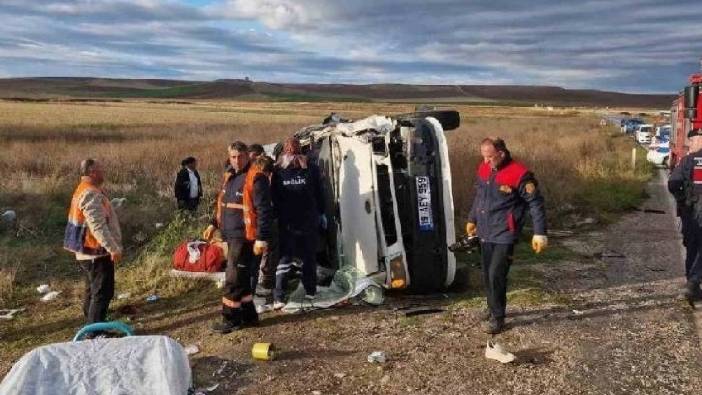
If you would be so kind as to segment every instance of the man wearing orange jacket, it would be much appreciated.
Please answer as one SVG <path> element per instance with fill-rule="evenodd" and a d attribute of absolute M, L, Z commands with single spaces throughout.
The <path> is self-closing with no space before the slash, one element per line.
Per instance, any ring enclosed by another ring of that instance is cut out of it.
<path fill-rule="evenodd" d="M 257 325 L 258 315 L 255 308 L 251 286 L 251 271 L 256 264 L 256 256 L 266 252 L 271 233 L 272 210 L 269 179 L 261 170 L 251 165 L 246 144 L 238 141 L 228 147 L 229 165 L 224 177 L 224 182 L 216 202 L 214 226 L 220 229 L 223 237 L 228 242 L 228 254 L 225 275 L 224 294 L 222 300 L 222 322 L 214 324 L 212 329 L 219 333 L 226 334 L 245 326 Z M 212 232 L 212 226 L 207 231 Z"/>
<path fill-rule="evenodd" d="M 64 237 L 64 248 L 74 253 L 82 271 L 85 275 L 85 294 L 83 304 L 83 312 L 88 323 L 103 322 L 106 318 L 110 302 L 114 294 L 114 265 L 120 262 L 122 257 L 122 238 L 118 219 L 109 199 L 101 188 L 104 181 L 104 173 L 101 165 L 92 158 L 81 161 L 80 168 L 81 180 L 72 197 Z"/>
<path fill-rule="evenodd" d="M 532 219 L 534 230 L 532 241 L 532 247 L 537 254 L 543 251 L 548 245 L 544 201 L 533 173 L 529 171 L 525 165 L 513 159 L 503 140 L 498 138 L 487 138 L 482 141 L 480 148 L 483 161 L 477 170 L 476 193 L 465 232 L 470 236 L 479 236 L 481 243 L 481 255 L 483 279 L 489 310 L 485 317 L 488 321 L 484 328 L 485 332 L 495 334 L 503 331 L 506 306 L 507 276 L 513 259 L 514 245 L 519 239 L 528 211 Z"/>

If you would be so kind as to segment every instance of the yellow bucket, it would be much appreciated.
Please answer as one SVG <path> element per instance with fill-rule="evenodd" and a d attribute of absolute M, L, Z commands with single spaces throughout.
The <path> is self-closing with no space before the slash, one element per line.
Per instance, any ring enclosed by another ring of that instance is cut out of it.
<path fill-rule="evenodd" d="M 274 360 L 275 356 L 275 347 L 270 343 L 254 343 L 252 350 L 252 356 L 255 360 L 259 360 L 266 361 Z"/>

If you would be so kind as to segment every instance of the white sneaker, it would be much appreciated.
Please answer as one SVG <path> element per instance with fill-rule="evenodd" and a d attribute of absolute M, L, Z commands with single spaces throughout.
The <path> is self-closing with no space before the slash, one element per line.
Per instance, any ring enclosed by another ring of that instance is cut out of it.
<path fill-rule="evenodd" d="M 485 358 L 490 359 L 496 360 L 504 364 L 512 362 L 516 359 L 515 355 L 507 351 L 499 344 L 488 341 L 485 352 Z"/>
<path fill-rule="evenodd" d="M 282 302 L 278 301 L 275 301 L 273 304 L 273 310 L 280 310 L 285 307 L 286 304 Z"/>

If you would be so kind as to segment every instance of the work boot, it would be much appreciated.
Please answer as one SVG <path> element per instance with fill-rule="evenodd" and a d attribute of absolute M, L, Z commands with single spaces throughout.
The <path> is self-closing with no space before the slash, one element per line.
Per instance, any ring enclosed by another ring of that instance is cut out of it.
<path fill-rule="evenodd" d="M 696 282 L 692 281 L 688 281 L 686 285 L 685 297 L 690 305 L 694 308 L 695 306 L 695 302 L 702 300 L 702 290 L 700 290 L 700 284 Z"/>
<path fill-rule="evenodd" d="M 243 326 L 257 326 L 259 322 L 259 318 L 256 309 L 255 305 L 252 301 L 247 303 L 242 303 L 242 316 Z"/>
<path fill-rule="evenodd" d="M 485 333 L 492 334 L 497 334 L 502 332 L 504 328 L 504 318 L 499 318 L 491 317 L 488 322 L 483 324 L 483 329 Z"/>
<path fill-rule="evenodd" d="M 222 334 L 227 334 L 240 329 L 241 326 L 226 319 L 224 319 L 220 322 L 216 323 L 211 326 L 211 328 L 214 332 Z"/>

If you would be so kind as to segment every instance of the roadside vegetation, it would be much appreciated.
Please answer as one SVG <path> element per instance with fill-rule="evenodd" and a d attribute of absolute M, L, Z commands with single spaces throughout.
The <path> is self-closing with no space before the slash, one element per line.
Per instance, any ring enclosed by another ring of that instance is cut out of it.
<path fill-rule="evenodd" d="M 190 311 L 216 302 L 217 290 L 210 284 L 167 277 L 173 247 L 187 237 L 196 237 L 209 217 L 212 198 L 220 181 L 226 146 L 234 140 L 265 143 L 275 141 L 303 126 L 320 121 L 332 110 L 351 118 L 414 111 L 411 104 L 347 103 L 272 103 L 226 102 L 166 103 L 125 101 L 110 103 L 28 103 L 0 102 L 0 145 L 4 154 L 0 156 L 0 212 L 10 208 L 18 213 L 17 228 L 0 230 L 0 308 L 24 307 L 28 310 L 12 321 L 0 322 L 0 377 L 10 368 L 12 361 L 28 350 L 41 344 L 66 340 L 83 323 L 79 307 L 83 283 L 72 256 L 61 248 L 67 205 L 78 178 L 77 171 L 79 160 L 90 156 L 105 163 L 108 195 L 127 199 L 120 216 L 127 255 L 118 269 L 116 294 L 130 292 L 129 298 L 113 302 L 113 317 L 121 317 L 120 307 L 129 303 L 141 303 L 149 294 L 159 294 L 163 303 L 143 306 L 144 318 L 136 327 L 143 330 L 157 330 L 148 318 L 162 315 L 164 309 Z M 638 207 L 644 197 L 642 188 L 652 172 L 640 153 L 637 168 L 631 168 L 632 141 L 613 128 L 599 126 L 599 116 L 592 110 L 556 110 L 458 105 L 463 125 L 449 135 L 457 229 L 460 234 L 471 202 L 475 168 L 479 161 L 478 143 L 486 136 L 503 136 L 515 157 L 527 163 L 536 174 L 546 197 L 550 226 L 558 231 L 612 222 L 620 213 Z M 206 194 L 199 213 L 193 218 L 175 214 L 172 183 L 182 157 L 197 156 Z M 512 297 L 518 303 L 564 302 L 558 296 L 545 293 L 529 268 L 529 263 L 552 264 L 569 257 L 570 251 L 556 245 L 543 256 L 533 257 L 524 244 L 518 248 L 516 260 L 524 259 Z M 464 271 L 468 292 L 456 298 L 456 306 L 474 306 L 479 300 L 479 283 L 474 270 Z M 62 292 L 58 300 L 44 305 L 35 290 L 40 283 Z M 461 256 L 461 261 L 471 268 L 475 257 Z"/>

